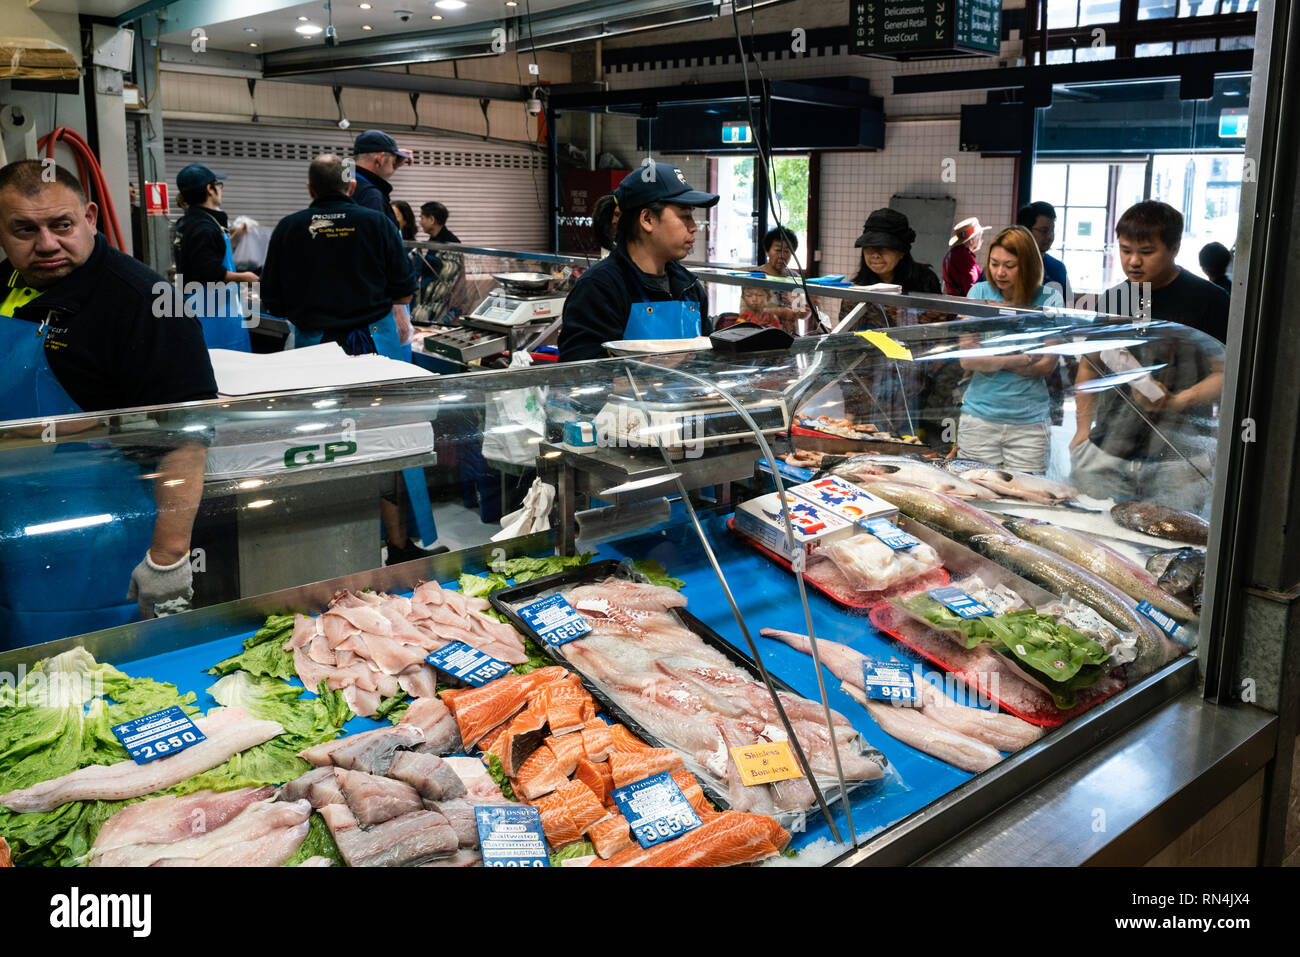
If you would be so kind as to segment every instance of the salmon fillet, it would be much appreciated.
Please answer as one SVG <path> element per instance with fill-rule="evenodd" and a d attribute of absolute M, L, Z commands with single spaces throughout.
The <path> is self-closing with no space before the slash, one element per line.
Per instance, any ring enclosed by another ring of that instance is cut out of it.
<path fill-rule="evenodd" d="M 617 752 L 610 755 L 609 762 L 615 787 L 619 788 L 658 773 L 684 770 L 684 761 L 679 753 L 670 749 L 648 749 L 632 754 Z"/>
<path fill-rule="evenodd" d="M 507 722 L 525 707 L 532 692 L 567 675 L 567 670 L 558 665 L 539 669 L 526 675 L 505 676 L 479 688 L 467 690 L 445 690 L 440 696 L 456 719 L 463 741 L 477 741 L 493 728 Z"/>
<path fill-rule="evenodd" d="M 584 728 L 580 733 L 585 757 L 591 762 L 603 762 L 607 760 L 615 745 L 614 733 L 608 725 L 601 724 L 600 728 Z"/>
<path fill-rule="evenodd" d="M 555 794 L 565 801 L 568 806 L 575 824 L 580 832 L 584 832 L 594 824 L 606 818 L 609 813 L 593 791 L 580 781 L 569 781 L 556 789 Z"/>
<path fill-rule="evenodd" d="M 553 850 L 582 839 L 582 832 L 577 825 L 569 805 L 560 794 L 553 793 L 531 803 L 538 808 L 544 835 Z"/>
<path fill-rule="evenodd" d="M 584 757 L 583 741 L 580 734 L 569 734 L 567 735 L 546 737 L 545 744 L 553 753 L 561 769 L 561 773 L 568 777 L 572 775 L 576 769 L 578 760 Z"/>
<path fill-rule="evenodd" d="M 512 787 L 519 796 L 529 801 L 542 797 L 565 783 L 567 779 L 549 748 L 541 747 L 536 750 L 522 765 L 517 776 L 512 781 Z"/>
<path fill-rule="evenodd" d="M 613 787 L 613 779 L 607 762 L 596 763 L 584 757 L 579 759 L 572 776 L 574 780 L 580 781 L 590 789 L 603 804 L 608 799 Z"/>
<path fill-rule="evenodd" d="M 727 811 L 715 816 L 700 827 L 674 840 L 647 849 L 631 848 L 616 854 L 607 860 L 597 860 L 590 866 L 627 866 L 688 867 L 729 866 L 754 862 L 779 853 L 789 841 L 789 835 L 772 818 Z"/>
<path fill-rule="evenodd" d="M 597 855 L 602 859 L 609 859 L 619 852 L 634 846 L 634 841 L 627 820 L 620 815 L 612 815 L 588 828 L 586 835 L 595 848 Z"/>
<path fill-rule="evenodd" d="M 498 748 L 494 751 L 501 759 L 503 772 L 511 776 L 515 775 L 523 764 L 543 743 L 547 719 L 545 713 L 529 707 L 513 719 L 497 742 Z"/>

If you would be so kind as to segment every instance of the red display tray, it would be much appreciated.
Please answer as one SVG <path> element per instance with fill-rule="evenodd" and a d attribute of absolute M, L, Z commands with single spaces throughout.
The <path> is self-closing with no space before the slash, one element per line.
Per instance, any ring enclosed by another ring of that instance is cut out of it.
<path fill-rule="evenodd" d="M 986 646 L 966 649 L 932 628 L 928 628 L 887 602 L 880 602 L 870 611 L 869 618 L 878 629 L 915 652 L 930 663 L 954 675 L 975 692 L 997 702 L 1001 709 L 1037 726 L 1056 727 L 1116 694 L 1126 686 L 1122 668 L 1116 668 L 1092 686 L 1078 692 L 1076 706 L 1068 710 L 1059 709 L 1049 694 L 1029 683 L 996 653 Z"/>
<path fill-rule="evenodd" d="M 855 611 L 868 612 L 879 603 L 893 597 L 912 593 L 918 590 L 942 587 L 950 582 L 950 577 L 946 569 L 940 568 L 933 571 L 880 591 L 863 593 L 839 591 L 816 581 L 805 572 L 805 580 L 816 590 L 841 606 Z M 743 542 L 764 555 L 776 564 L 793 574 L 792 564 L 782 556 L 745 535 L 735 531 L 734 515 L 727 518 L 727 527 Z"/>

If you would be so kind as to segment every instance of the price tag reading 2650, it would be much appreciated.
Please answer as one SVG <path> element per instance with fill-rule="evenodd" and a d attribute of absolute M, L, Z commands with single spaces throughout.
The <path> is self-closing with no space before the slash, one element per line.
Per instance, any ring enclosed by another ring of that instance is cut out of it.
<path fill-rule="evenodd" d="M 177 705 L 115 726 L 111 729 L 137 764 L 143 764 L 158 758 L 167 757 L 207 739 L 203 733 Z"/>

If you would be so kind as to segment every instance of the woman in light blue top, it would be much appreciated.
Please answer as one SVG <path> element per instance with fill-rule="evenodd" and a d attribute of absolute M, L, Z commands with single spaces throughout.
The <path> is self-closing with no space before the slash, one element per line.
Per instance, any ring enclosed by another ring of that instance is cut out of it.
<path fill-rule="evenodd" d="M 958 456 L 1020 471 L 1046 472 L 1050 433 L 1050 398 L 1045 379 L 1057 367 L 1058 355 L 1028 355 L 1017 353 L 1009 355 L 964 357 L 960 360 L 962 368 L 974 373 L 964 398 L 958 429 Z M 1044 287 L 1042 257 L 1030 233 L 1022 227 L 1010 227 L 999 232 L 989 245 L 984 279 L 971 287 L 966 297 L 1031 308 L 1064 305 L 1060 292 Z M 961 336 L 961 348 L 976 348 L 980 344 L 976 335 Z"/>

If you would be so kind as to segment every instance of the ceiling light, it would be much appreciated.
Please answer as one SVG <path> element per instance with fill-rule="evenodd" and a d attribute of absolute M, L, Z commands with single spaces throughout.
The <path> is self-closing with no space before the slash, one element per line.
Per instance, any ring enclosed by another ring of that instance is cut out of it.
<path fill-rule="evenodd" d="M 361 29 L 364 31 L 370 31 L 373 29 L 371 25 L 362 25 Z"/>
<path fill-rule="evenodd" d="M 431 16 L 431 20 L 438 21 L 442 20 L 443 18 L 441 15 L 435 14 Z"/>
<path fill-rule="evenodd" d="M 244 32 L 251 33 L 257 32 L 255 27 L 247 26 L 243 28 Z"/>
<path fill-rule="evenodd" d="M 321 33 L 323 28 L 318 25 L 310 24 L 303 24 L 294 28 L 296 32 L 304 36 L 313 36 Z"/>
<path fill-rule="evenodd" d="M 256 42 L 249 42 L 248 46 L 254 48 L 256 48 L 260 45 Z"/>
<path fill-rule="evenodd" d="M 517 0 L 506 0 L 505 6 L 510 7 L 517 7 Z"/>
<path fill-rule="evenodd" d="M 467 5 L 466 0 L 436 0 L 435 7 L 445 10 L 459 10 L 464 9 Z"/>
<path fill-rule="evenodd" d="M 298 16 L 297 19 L 300 22 L 305 22 L 309 20 L 310 19 L 306 16 Z"/>
<path fill-rule="evenodd" d="M 365 2 L 359 3 L 359 8 L 363 10 L 368 10 L 372 8 L 372 4 Z"/>

